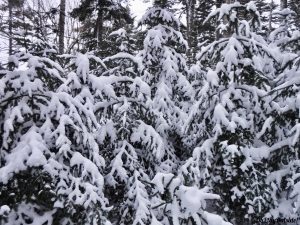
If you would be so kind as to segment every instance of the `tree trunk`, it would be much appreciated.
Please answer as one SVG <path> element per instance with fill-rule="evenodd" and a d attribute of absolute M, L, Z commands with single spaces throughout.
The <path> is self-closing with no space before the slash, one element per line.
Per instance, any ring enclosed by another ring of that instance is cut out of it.
<path fill-rule="evenodd" d="M 188 51 L 188 56 L 191 57 L 192 57 L 193 50 L 194 46 L 193 47 L 194 38 L 192 33 L 194 28 L 194 23 L 195 23 L 194 19 L 195 9 L 195 0 L 185 0 L 186 15 L 187 29 L 187 40 L 189 48 Z"/>
<path fill-rule="evenodd" d="M 44 29 L 43 24 L 42 20 L 43 21 L 42 15 L 41 11 L 42 13 L 41 0 L 37 0 L 37 4 L 38 10 L 37 8 L 38 14 L 38 24 L 39 22 L 38 27 L 39 32 L 40 30 L 40 34 L 42 37 L 46 37 L 44 35 Z"/>
<path fill-rule="evenodd" d="M 191 19 L 190 14 L 190 1 L 188 0 L 185 1 L 186 15 L 187 31 L 187 39 L 189 47 L 191 46 L 190 43 L 191 45 L 190 40 L 190 30 L 191 22 L 190 17 Z"/>
<path fill-rule="evenodd" d="M 287 0 L 281 0 L 281 9 L 284 9 L 288 7 L 287 4 Z"/>
<path fill-rule="evenodd" d="M 95 32 L 96 30 L 95 34 L 95 37 L 97 41 L 97 47 L 101 47 L 101 44 L 103 40 L 103 4 L 102 0 L 98 0 L 98 4 L 97 9 L 98 7 L 98 12 L 96 25 Z"/>
<path fill-rule="evenodd" d="M 270 8 L 269 21 L 269 32 L 273 31 L 272 30 L 272 23 L 273 11 L 273 7 L 274 1 L 272 0 L 270 4 Z"/>
<path fill-rule="evenodd" d="M 66 4 L 66 0 L 61 0 L 60 4 L 60 8 L 59 23 L 59 54 L 63 54 L 64 52 L 64 45 L 65 23 L 65 16 Z"/>
<path fill-rule="evenodd" d="M 8 2 L 9 16 L 9 49 L 8 54 L 11 55 L 12 55 L 12 37 L 13 39 L 12 35 L 13 37 L 12 32 L 12 21 L 13 17 L 12 14 L 12 10 L 13 6 L 12 5 L 12 1 L 9 0 Z"/>
<path fill-rule="evenodd" d="M 217 8 L 220 8 L 223 3 L 223 0 L 216 0 L 216 2 L 215 3 Z M 221 35 L 219 31 L 217 29 L 215 34 L 215 36 L 216 34 L 215 39 L 218 40 L 221 38 Z M 219 24 L 219 22 L 217 22 L 216 25 L 217 27 Z"/>
<path fill-rule="evenodd" d="M 223 0 L 216 0 L 216 7 L 219 8 L 220 8 L 223 3 Z"/>

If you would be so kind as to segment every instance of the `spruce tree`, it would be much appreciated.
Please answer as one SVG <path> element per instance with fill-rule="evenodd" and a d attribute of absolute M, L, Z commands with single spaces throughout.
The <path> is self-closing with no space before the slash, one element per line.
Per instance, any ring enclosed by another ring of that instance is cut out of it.
<path fill-rule="evenodd" d="M 64 71 L 55 60 L 55 49 L 51 49 L 47 43 L 38 40 L 29 47 L 29 53 L 19 53 L 14 57 L 15 69 L 7 72 L 1 79 L 1 120 L 1 162 L 0 175 L 2 204 L 8 205 L 12 209 L 7 217 L 7 224 L 81 224 L 108 223 L 106 215 L 109 210 L 108 202 L 104 195 L 104 179 L 102 174 L 105 161 L 99 153 L 99 149 L 94 134 L 98 127 L 98 123 L 93 112 L 93 96 L 86 87 L 89 73 L 89 61 L 80 53 L 70 66 L 75 65 L 75 72 L 69 74 L 66 80 L 62 77 Z M 16 63 L 24 61 L 22 70 Z"/>
<path fill-rule="evenodd" d="M 79 44 L 81 45 L 79 50 L 83 49 L 87 51 L 95 51 L 95 55 L 103 57 L 108 56 L 110 51 L 110 43 L 108 38 L 107 38 L 112 31 L 123 27 L 127 24 L 132 24 L 133 21 L 130 15 L 129 9 L 119 2 L 114 1 L 110 0 L 84 0 L 80 2 L 79 7 L 72 9 L 71 16 L 78 19 L 81 23 L 81 27 L 79 29 Z"/>
<path fill-rule="evenodd" d="M 98 87 L 97 77 L 90 71 L 92 66 L 98 66 L 98 72 L 107 68 L 101 60 L 93 55 L 77 53 L 75 56 L 71 55 L 63 55 L 70 60 L 67 65 L 71 70 L 68 75 L 66 82 L 60 86 L 56 94 L 57 98 L 53 100 L 52 104 L 53 108 L 62 109 L 53 114 L 56 118 L 60 118 L 58 127 L 53 132 L 53 137 L 56 141 L 52 143 L 58 150 L 56 157 L 61 164 L 64 172 L 59 172 L 64 181 L 57 184 L 57 191 L 59 200 L 57 202 L 58 207 L 63 207 L 70 216 L 70 222 L 76 224 L 80 223 L 85 224 L 109 223 L 107 216 L 110 209 L 108 200 L 104 194 L 105 184 L 104 180 L 105 160 L 100 151 L 96 136 L 95 134 L 99 128 L 99 124 L 95 112 L 94 105 L 100 101 L 100 87 Z"/>
<path fill-rule="evenodd" d="M 109 218 L 113 224 L 169 224 L 171 220 L 186 223 L 195 219 L 204 221 L 214 216 L 204 212 L 200 215 L 192 214 L 205 208 L 205 200 L 219 197 L 191 187 L 183 186 L 183 180 L 171 173 L 177 165 L 168 139 L 156 130 L 156 120 L 163 120 L 154 108 L 154 103 L 151 97 L 151 87 L 140 78 L 147 73 L 140 59 L 126 52 L 122 52 L 104 59 L 104 61 L 108 66 L 98 79 L 100 85 L 96 89 L 102 92 L 102 101 L 95 105 L 100 126 L 98 137 L 98 142 L 108 165 L 105 178 L 107 186 L 106 195 L 113 207 L 109 214 Z M 193 191 L 197 191 L 199 202 L 195 211 L 189 204 L 192 200 L 189 195 Z M 171 208 L 178 205 L 178 214 Z M 174 200 L 170 199 L 170 195 L 178 196 Z M 180 203 L 185 200 L 185 205 Z M 168 183 L 174 179 L 174 183 Z M 181 188 L 178 192 L 176 187 Z M 221 218 L 217 218 L 222 222 Z"/>
<path fill-rule="evenodd" d="M 206 189 L 199 189 L 195 180 L 187 180 L 185 176 L 178 172 L 180 165 L 191 153 L 182 146 L 182 126 L 187 115 L 187 112 L 194 95 L 193 89 L 187 78 L 189 72 L 187 68 L 185 59 L 183 54 L 186 50 L 187 44 L 179 30 L 180 23 L 170 11 L 170 2 L 163 0 L 154 2 L 154 6 L 148 10 L 142 18 L 140 24 L 145 25 L 148 29 L 144 42 L 144 48 L 139 54 L 145 66 L 146 72 L 143 77 L 150 87 L 153 111 L 157 116 L 155 119 L 155 129 L 160 136 L 164 147 L 165 147 L 164 155 L 160 155 L 160 165 L 154 171 L 150 177 L 153 184 L 154 190 L 151 201 L 152 205 L 152 212 L 155 217 L 152 217 L 152 224 L 195 224 L 228 224 L 219 217 L 205 211 L 206 205 L 204 200 L 211 199 L 218 199 L 218 195 L 208 194 Z"/>
<path fill-rule="evenodd" d="M 8 38 L 9 59 L 0 63 L 0 224 L 31 225 L 49 224 L 162 225 L 201 225 L 261 224 L 260 219 L 298 218 L 300 214 L 299 112 L 300 108 L 300 59 L 299 2 L 284 0 L 280 11 L 274 1 L 224 0 L 207 1 L 199 0 L 181 0 L 188 20 L 186 29 L 174 13 L 179 1 L 167 0 L 156 0 L 138 23 L 139 33 L 134 28 L 127 1 L 101 0 L 81 0 L 71 14 L 80 24 L 74 41 L 77 45 L 70 48 L 74 54 L 57 56 L 56 40 L 57 8 L 42 13 L 42 0 L 37 0 L 37 8 L 23 0 L 5 0 L 0 6 L 0 34 Z M 60 33 L 60 54 L 62 51 L 63 33 Z"/>
<path fill-rule="evenodd" d="M 168 9 L 170 6 L 168 1 L 155 1 L 154 6 L 147 11 L 140 21 L 140 25 L 146 25 L 148 30 L 144 40 L 144 49 L 139 53 L 147 71 L 143 78 L 149 85 L 151 89 L 151 97 L 154 103 L 154 109 L 163 120 L 157 120 L 156 130 L 167 139 L 173 152 L 175 158 L 179 156 L 182 160 L 186 155 L 181 142 L 182 134 L 182 126 L 186 117 L 190 102 L 193 98 L 194 92 L 192 87 L 187 78 L 189 73 L 184 54 L 187 48 L 187 43 L 179 30 L 180 22 Z"/>
<path fill-rule="evenodd" d="M 295 13 L 289 9 L 285 8 L 278 12 L 281 22 L 280 26 L 271 33 L 270 37 L 272 48 L 277 49 L 278 59 L 280 63 L 276 71 L 276 76 L 273 89 L 270 91 L 269 96 L 272 100 L 270 106 L 268 128 L 262 137 L 268 142 L 270 149 L 270 160 L 269 167 L 270 173 L 267 179 L 272 187 L 272 197 L 275 204 L 273 209 L 269 212 L 272 217 L 277 218 L 287 217 L 296 218 L 299 216 L 299 178 L 299 163 L 298 156 L 299 152 L 298 129 L 299 124 L 298 90 L 299 82 L 297 77 L 299 76 L 299 58 L 298 54 L 300 41 L 299 30 L 294 30 L 293 20 Z"/>
<path fill-rule="evenodd" d="M 11 1 L 6 1 L 2 4 L 0 4 L 0 8 L 3 20 L 1 20 L 0 27 L 0 31 L 1 35 L 9 40 L 9 55 L 13 54 L 24 48 L 28 50 L 29 46 L 34 42 L 36 42 L 36 38 L 40 39 L 49 43 L 53 43 L 53 36 L 56 31 L 55 16 L 56 12 L 55 10 L 43 11 L 37 11 L 29 4 L 23 0 L 9 0 Z M 7 16 L 6 13 L 7 10 L 11 10 L 11 15 Z"/>
<path fill-rule="evenodd" d="M 97 139 L 101 149 L 101 153 L 105 158 L 107 164 L 105 180 L 106 182 L 106 193 L 113 207 L 109 215 L 113 224 L 150 224 L 151 218 L 154 217 L 151 213 L 150 195 L 151 191 L 150 178 L 160 164 L 166 150 L 162 138 L 155 130 L 153 126 L 155 116 L 151 107 L 150 88 L 140 77 L 144 72 L 143 66 L 140 61 L 134 56 L 127 52 L 125 47 L 124 51 L 104 59 L 104 62 L 108 65 L 107 70 L 103 72 L 98 81 L 102 86 L 98 86 L 96 90 L 100 91 L 101 101 L 95 107 L 100 127 L 98 131 Z"/>
<path fill-rule="evenodd" d="M 282 68 L 277 80 L 275 88 L 270 92 L 270 96 L 274 99 L 272 103 L 268 121 L 266 127 L 268 127 L 263 138 L 268 141 L 270 152 L 270 162 L 268 165 L 270 172 L 267 179 L 272 188 L 272 199 L 275 204 L 273 209 L 270 210 L 270 215 L 275 218 L 280 218 L 284 217 L 297 218 L 299 215 L 299 159 L 299 140 L 299 125 L 298 88 L 299 82 L 297 76 L 299 76 L 299 61 L 298 57 L 293 57 L 286 64 L 284 61 L 284 68 Z"/>
<path fill-rule="evenodd" d="M 49 173 L 45 168 L 52 154 L 51 150 L 45 141 L 42 129 L 49 119 L 47 113 L 53 94 L 56 89 L 64 80 L 61 76 L 63 70 L 59 65 L 49 58 L 51 53 L 43 56 L 34 55 L 30 53 L 19 53 L 11 57 L 13 64 L 12 71 L 6 71 L 0 80 L 1 91 L 0 94 L 0 105 L 1 109 L 0 118 L 0 160 L 1 164 L 0 169 L 0 192 L 1 204 L 7 205 L 11 210 L 8 216 L 8 224 L 38 223 L 36 221 L 51 223 L 52 219 L 55 193 L 55 185 Z M 24 69 L 19 69 L 20 65 Z"/>
<path fill-rule="evenodd" d="M 266 119 L 265 113 L 268 107 L 262 97 L 268 93 L 270 86 L 269 80 L 273 78 L 274 72 L 273 66 L 276 61 L 262 37 L 257 34 L 260 26 L 259 14 L 253 2 L 243 5 L 236 2 L 231 4 L 225 4 L 210 14 L 208 18 L 215 17 L 219 20 L 218 30 L 223 37 L 202 49 L 198 55 L 198 59 L 203 72 L 204 78 L 202 86 L 197 91 L 196 102 L 192 108 L 186 129 L 187 133 L 186 143 L 191 147 L 196 147 L 192 157 L 186 163 L 183 171 L 185 176 L 197 180 L 200 185 L 206 185 L 211 188 L 213 193 L 221 195 L 221 204 L 216 205 L 218 212 L 223 214 L 232 222 L 236 224 L 245 223 L 254 224 L 257 219 L 262 218 L 272 206 L 271 197 L 271 188 L 266 181 L 268 170 L 266 165 L 268 154 L 267 144 L 261 141 L 259 133 Z M 245 15 L 243 20 L 239 20 L 239 10 Z"/>
<path fill-rule="evenodd" d="M 202 48 L 200 47 L 204 45 L 204 43 L 210 43 L 214 41 L 216 37 L 215 36 L 215 30 L 214 25 L 216 24 L 211 21 L 209 23 L 205 23 L 205 20 L 214 7 L 214 3 L 215 2 L 211 1 L 198 0 L 195 5 L 195 13 L 194 11 L 193 21 L 191 25 L 191 39 L 192 39 L 189 44 L 190 51 L 192 51 L 192 56 L 194 60 L 196 55 L 196 53 Z"/>

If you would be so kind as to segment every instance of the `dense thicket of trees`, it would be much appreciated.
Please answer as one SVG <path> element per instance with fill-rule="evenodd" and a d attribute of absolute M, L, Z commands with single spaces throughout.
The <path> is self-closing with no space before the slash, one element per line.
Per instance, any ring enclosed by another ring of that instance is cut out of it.
<path fill-rule="evenodd" d="M 68 13 L 69 0 L 60 0 L 56 8 L 47 8 L 42 0 L 7 0 L 0 4 L 0 38 L 7 41 L 8 59 L 0 63 L 0 224 L 17 225 L 83 224 L 126 225 L 219 225 L 261 224 L 262 219 L 300 219 L 300 64 L 300 6 L 297 0 L 282 0 L 277 6 L 274 1 L 192 0 L 156 0 L 135 25 L 127 1 L 99 0 L 83 0 Z"/>

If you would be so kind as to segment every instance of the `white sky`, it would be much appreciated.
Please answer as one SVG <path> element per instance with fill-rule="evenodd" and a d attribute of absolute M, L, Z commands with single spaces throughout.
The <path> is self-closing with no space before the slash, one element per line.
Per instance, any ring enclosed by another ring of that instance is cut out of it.
<path fill-rule="evenodd" d="M 131 13 L 132 11 L 133 16 L 136 16 L 136 20 L 139 20 L 148 8 L 152 5 L 152 1 L 148 1 L 146 2 L 142 0 L 131 0 L 130 3 Z"/>

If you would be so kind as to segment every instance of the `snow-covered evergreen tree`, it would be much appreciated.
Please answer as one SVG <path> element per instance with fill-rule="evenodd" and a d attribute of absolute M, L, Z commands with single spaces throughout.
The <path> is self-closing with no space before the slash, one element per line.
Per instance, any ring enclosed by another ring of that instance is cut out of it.
<path fill-rule="evenodd" d="M 37 10 L 34 6 L 28 2 L 23 0 L 5 0 L 0 3 L 0 33 L 2 38 L 9 40 L 9 54 L 13 54 L 17 52 L 21 49 L 28 49 L 32 43 L 38 39 L 49 42 L 49 39 L 53 38 L 55 32 L 55 28 L 54 19 L 56 11 L 42 11 L 40 6 Z M 12 12 L 7 16 L 7 10 Z"/>
<path fill-rule="evenodd" d="M 100 127 L 97 133 L 97 139 L 101 149 L 101 154 L 105 157 L 107 164 L 105 180 L 107 185 L 106 189 L 107 195 L 111 203 L 114 207 L 110 213 L 110 217 L 113 224 L 149 224 L 152 218 L 149 193 L 150 187 L 150 178 L 160 164 L 165 152 L 165 147 L 162 139 L 152 126 L 154 117 L 151 107 L 150 88 L 140 77 L 144 72 L 141 62 L 134 56 L 126 52 L 122 52 L 103 60 L 108 66 L 107 70 L 97 79 L 103 88 L 97 87 L 101 92 L 101 102 L 95 105 L 95 108 Z"/>
<path fill-rule="evenodd" d="M 51 176 L 44 168 L 52 154 L 43 137 L 42 128 L 48 120 L 47 114 L 54 91 L 64 80 L 61 76 L 63 69 L 56 63 L 49 58 L 49 54 L 42 56 L 34 55 L 30 53 L 18 53 L 20 54 L 10 56 L 10 60 L 14 65 L 14 69 L 5 73 L 0 80 L 0 138 L 0 192 L 1 204 L 9 206 L 11 210 L 8 216 L 8 224 L 23 224 L 39 220 L 34 224 L 47 222 L 51 224 L 51 219 L 54 212 L 52 207 L 55 190 L 55 186 L 52 181 Z"/>
<path fill-rule="evenodd" d="M 117 30 L 112 32 L 109 36 L 112 37 L 113 41 L 110 42 L 114 45 L 115 45 L 116 49 L 115 50 L 110 52 L 112 56 L 113 55 L 116 54 L 120 52 L 124 52 L 132 54 L 134 54 L 136 48 L 135 39 L 132 32 L 133 30 L 132 26 L 129 25 L 124 28 L 121 28 Z"/>
<path fill-rule="evenodd" d="M 295 13 L 287 8 L 277 12 L 281 18 L 281 25 L 271 33 L 270 37 L 272 49 L 277 49 L 278 58 L 280 63 L 277 69 L 277 75 L 274 81 L 274 86 L 269 94 L 273 101 L 270 104 L 272 110 L 269 113 L 268 128 L 262 137 L 267 140 L 270 147 L 270 160 L 269 167 L 270 173 L 267 180 L 272 187 L 272 196 L 275 206 L 270 212 L 270 215 L 275 218 L 280 218 L 284 217 L 297 218 L 300 212 L 299 207 L 299 171 L 300 167 L 299 160 L 299 101 L 299 81 L 300 67 L 299 50 L 300 36 L 299 30 L 294 30 L 292 23 Z"/>
<path fill-rule="evenodd" d="M 293 19 L 294 24 L 293 25 L 295 26 L 296 30 L 299 30 L 300 28 L 300 24 L 299 26 L 300 20 L 300 2 L 296 0 L 290 0 L 286 3 L 288 3 L 288 8 L 290 8 L 293 12 L 294 10 L 295 16 Z"/>
<path fill-rule="evenodd" d="M 156 129 L 170 144 L 172 148 L 175 148 L 174 154 L 178 157 L 184 158 L 185 154 L 181 141 L 182 135 L 182 126 L 187 115 L 187 112 L 194 95 L 193 89 L 187 78 L 188 74 L 188 70 L 184 54 L 187 48 L 187 43 L 184 39 L 182 34 L 179 30 L 180 22 L 169 10 L 169 1 L 154 1 L 154 6 L 148 10 L 142 18 L 139 23 L 147 27 L 147 32 L 144 41 L 144 49 L 139 53 L 148 72 L 144 76 L 144 80 L 148 83 L 151 88 L 151 98 L 153 99 L 154 109 L 164 120 L 158 120 Z"/>
<path fill-rule="evenodd" d="M 215 224 L 222 225 L 230 225 L 231 223 L 224 221 L 220 216 L 210 213 L 206 211 L 207 200 L 210 201 L 215 200 L 220 198 L 220 196 L 213 194 L 209 193 L 207 188 L 200 189 L 195 185 L 185 185 L 186 181 L 183 177 L 179 177 L 169 173 L 158 173 L 153 179 L 152 181 L 155 185 L 155 194 L 154 199 L 155 203 L 152 208 L 156 214 L 159 221 L 153 219 L 151 224 L 158 225 L 177 225 L 182 224 L 186 225 L 191 224 L 204 224 L 211 225 Z"/>
<path fill-rule="evenodd" d="M 105 0 L 82 0 L 78 5 L 78 7 L 74 8 L 71 13 L 71 16 L 78 19 L 81 23 L 78 32 L 78 41 L 80 45 L 78 50 L 84 49 L 88 51 L 93 51 L 98 56 L 106 56 L 111 55 L 111 51 L 113 48 L 110 38 L 107 38 L 112 31 L 117 29 L 124 28 L 125 25 L 134 23 L 131 17 L 130 12 L 128 7 L 125 7 L 129 4 L 127 0 L 123 1 Z"/>
<path fill-rule="evenodd" d="M 221 196 L 221 203 L 217 208 L 221 214 L 225 214 L 228 219 L 236 224 L 245 223 L 253 224 L 255 220 L 263 217 L 272 206 L 271 197 L 271 189 L 265 180 L 268 173 L 266 163 L 269 154 L 266 143 L 260 141 L 260 131 L 265 129 L 266 111 L 268 107 L 263 98 L 270 89 L 269 81 L 273 76 L 273 65 L 276 61 L 268 49 L 265 41 L 256 33 L 260 25 L 259 14 L 253 2 L 242 5 L 237 2 L 230 4 L 224 4 L 218 9 L 211 13 L 208 19 L 215 17 L 221 22 L 218 29 L 224 37 L 203 48 L 198 57 L 201 69 L 206 72 L 203 84 L 197 92 L 196 102 L 192 108 L 190 116 L 186 126 L 187 135 L 186 144 L 192 147 L 196 147 L 192 157 L 185 164 L 183 174 L 191 179 L 198 180 L 198 184 L 210 187 L 213 192 Z M 240 8 L 248 20 L 240 20 L 237 15 Z"/>
<path fill-rule="evenodd" d="M 270 95 L 274 100 L 272 103 L 272 110 L 266 123 L 267 128 L 262 138 L 268 141 L 270 154 L 270 158 L 268 166 L 270 173 L 267 178 L 267 182 L 272 186 L 272 198 L 275 204 L 271 210 L 269 215 L 275 218 L 285 218 L 283 217 L 295 218 L 299 217 L 299 206 L 300 202 L 299 195 L 299 173 L 300 169 L 299 158 L 299 86 L 299 60 L 292 60 L 292 65 L 282 71 L 280 82 L 272 91 Z"/>
<path fill-rule="evenodd" d="M 298 218 L 300 214 L 300 163 L 299 159 L 300 111 L 300 41 L 298 0 L 281 1 L 282 10 L 276 10 L 276 1 L 259 0 L 251 1 L 155 0 L 137 25 L 140 31 L 134 30 L 127 1 L 103 0 L 81 0 L 71 11 L 72 22 L 78 20 L 78 27 L 72 25 L 74 41 L 69 50 L 73 54 L 57 56 L 54 31 L 56 8 L 45 9 L 41 1 L 5 0 L 0 6 L 0 41 L 7 37 L 10 55 L 7 61 L 0 61 L 0 224 L 15 225 L 85 224 L 122 225 L 200 225 L 261 224 L 259 220 L 265 218 Z M 178 3 L 183 5 L 187 18 L 187 29 L 181 22 L 176 10 Z M 189 47 L 181 32 L 186 32 Z M 199 49 L 198 57 L 193 57 Z"/>
<path fill-rule="evenodd" d="M 54 108 L 59 110 L 51 112 L 54 117 L 59 119 L 59 123 L 52 136 L 56 140 L 53 144 L 58 150 L 55 157 L 62 167 L 58 177 L 60 181 L 56 186 L 59 200 L 56 202 L 57 206 L 66 209 L 69 214 L 79 216 L 76 221 L 71 221 L 76 224 L 79 223 L 85 224 L 108 223 L 106 217 L 109 210 L 108 201 L 104 195 L 104 173 L 105 161 L 100 152 L 95 133 L 99 128 L 99 124 L 95 115 L 94 106 L 100 99 L 97 77 L 90 72 L 90 59 L 99 64 L 102 71 L 106 68 L 99 58 L 92 55 L 79 53 L 75 56 L 63 56 L 71 59 L 67 65 L 74 69 L 68 74 L 66 82 L 60 86 L 56 94 L 56 98 L 52 100 L 51 105 Z M 76 210 L 83 210 L 81 212 Z"/>
<path fill-rule="evenodd" d="M 279 19 L 280 23 L 279 26 L 270 33 L 269 38 L 270 42 L 275 45 L 281 48 L 281 50 L 286 51 L 292 51 L 296 49 L 288 49 L 296 40 L 299 35 L 298 31 L 293 29 L 292 20 L 295 16 L 294 12 L 288 8 L 285 8 L 281 10 L 274 11 L 273 14 L 275 16 Z M 294 36 L 293 38 L 291 37 Z"/>
<path fill-rule="evenodd" d="M 215 24 L 211 22 L 209 23 L 203 23 L 215 5 L 215 1 L 195 0 L 180 0 L 180 3 L 183 5 L 182 10 L 177 14 L 185 14 L 186 26 L 185 36 L 189 46 L 187 53 L 189 63 L 195 63 L 195 56 L 199 49 L 204 43 L 211 42 L 215 39 Z"/>
<path fill-rule="evenodd" d="M 102 175 L 102 169 L 106 163 L 100 154 L 94 133 L 99 126 L 93 113 L 94 97 L 89 91 L 87 83 L 89 72 L 89 62 L 83 55 L 79 55 L 74 62 L 76 67 L 76 72 L 71 72 L 66 80 L 60 76 L 64 71 L 57 63 L 50 59 L 50 55 L 54 50 L 39 48 L 43 46 L 40 42 L 36 45 L 37 56 L 28 53 L 14 58 L 14 62 L 24 60 L 24 64 L 12 71 L 7 72 L 1 79 L 1 120 L 1 162 L 0 175 L 2 204 L 8 205 L 11 209 L 7 219 L 7 224 L 83 224 L 108 223 L 105 214 L 109 211 L 108 202 L 104 195 L 104 179 Z"/>
<path fill-rule="evenodd" d="M 182 126 L 186 117 L 190 102 L 193 98 L 194 92 L 192 87 L 187 78 L 189 72 L 183 54 L 187 48 L 187 44 L 179 30 L 180 23 L 170 11 L 170 2 L 164 0 L 154 2 L 154 6 L 147 11 L 140 21 L 140 25 L 144 25 L 148 28 L 144 42 L 144 49 L 139 53 L 146 70 L 142 77 L 149 84 L 150 88 L 151 107 L 153 112 L 154 128 L 157 132 L 157 137 L 153 140 L 159 140 L 160 146 L 163 146 L 163 154 L 156 155 L 156 158 L 151 159 L 152 162 L 160 162 L 156 169 L 155 166 L 149 174 L 150 181 L 151 195 L 150 202 L 151 206 L 151 224 L 164 224 L 168 225 L 175 224 L 227 224 L 222 219 L 205 211 L 205 200 L 210 199 L 217 199 L 218 196 L 206 193 L 206 191 L 198 188 L 194 181 L 189 182 L 182 176 L 178 175 L 178 169 L 181 163 L 192 152 L 184 151 L 182 144 L 181 146 L 182 130 Z M 193 195 L 197 195 L 197 200 L 193 199 Z M 139 128 L 139 135 L 144 132 Z"/>

